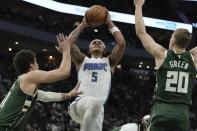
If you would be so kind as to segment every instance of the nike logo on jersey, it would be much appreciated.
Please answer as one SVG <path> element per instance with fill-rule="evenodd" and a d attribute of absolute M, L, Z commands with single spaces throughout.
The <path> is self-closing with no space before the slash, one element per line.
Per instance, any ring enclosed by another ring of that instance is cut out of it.
<path fill-rule="evenodd" d="M 86 70 L 102 70 L 107 71 L 107 63 L 85 63 L 83 70 L 85 71 Z"/>

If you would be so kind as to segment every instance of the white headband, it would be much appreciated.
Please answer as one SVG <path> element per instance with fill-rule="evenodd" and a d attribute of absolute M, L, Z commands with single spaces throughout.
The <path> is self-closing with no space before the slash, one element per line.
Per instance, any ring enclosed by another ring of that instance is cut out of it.
<path fill-rule="evenodd" d="M 89 48 L 90 48 L 93 43 L 94 40 L 90 43 Z M 101 43 L 104 47 L 105 48 L 106 47 L 104 43 L 101 41 Z"/>

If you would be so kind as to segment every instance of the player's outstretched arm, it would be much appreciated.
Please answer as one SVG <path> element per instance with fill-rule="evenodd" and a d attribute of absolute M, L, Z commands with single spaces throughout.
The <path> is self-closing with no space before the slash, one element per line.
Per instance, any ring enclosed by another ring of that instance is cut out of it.
<path fill-rule="evenodd" d="M 146 30 L 142 14 L 142 7 L 145 1 L 146 0 L 134 0 L 135 8 L 135 25 L 136 33 L 138 37 L 141 41 L 145 49 L 152 55 L 157 59 L 157 58 L 159 59 L 164 57 L 164 53 L 166 49 L 161 46 L 155 42 L 151 36 L 146 32 Z"/>
<path fill-rule="evenodd" d="M 192 52 L 192 55 L 197 57 L 197 47 L 195 47 L 191 49 L 190 52 L 191 54 Z"/>
<path fill-rule="evenodd" d="M 23 75 L 23 81 L 27 82 L 28 83 L 36 84 L 43 83 L 49 83 L 53 82 L 67 78 L 70 74 L 71 64 L 70 47 L 70 45 L 69 41 L 65 38 L 64 34 L 60 33 L 61 34 L 57 35 L 57 39 L 59 46 L 60 47 L 56 47 L 60 53 L 61 51 L 63 55 L 63 56 L 61 64 L 59 68 L 54 70 L 49 71 L 45 71 L 39 70 L 31 71 L 28 73 Z"/>
<path fill-rule="evenodd" d="M 38 90 L 38 98 L 37 100 L 44 102 L 48 102 L 61 101 L 66 100 L 79 95 L 79 94 L 83 94 L 82 93 L 81 91 L 78 91 L 79 85 L 80 87 L 80 82 L 78 82 L 74 89 L 73 88 L 70 92 L 66 93 L 62 93 L 50 92 L 41 91 L 43 90 Z"/>
<path fill-rule="evenodd" d="M 69 34 L 68 38 L 70 42 L 71 46 L 71 56 L 72 60 L 75 64 L 77 68 L 79 68 L 85 57 L 85 56 L 80 50 L 77 46 L 76 43 L 79 36 L 84 30 L 87 26 L 88 28 L 88 23 L 87 25 L 86 20 L 84 16 L 83 20 L 78 27 Z"/>
<path fill-rule="evenodd" d="M 105 23 L 108 25 L 109 29 L 113 36 L 116 42 L 116 45 L 112 51 L 113 52 L 109 55 L 109 59 L 112 70 L 112 72 L 122 57 L 124 53 L 126 47 L 126 43 L 124 38 L 121 32 L 115 25 L 112 21 L 110 17 L 109 12 Z"/>
<path fill-rule="evenodd" d="M 197 47 L 195 47 L 191 49 L 190 52 L 192 54 L 193 58 L 196 68 L 197 68 Z"/>

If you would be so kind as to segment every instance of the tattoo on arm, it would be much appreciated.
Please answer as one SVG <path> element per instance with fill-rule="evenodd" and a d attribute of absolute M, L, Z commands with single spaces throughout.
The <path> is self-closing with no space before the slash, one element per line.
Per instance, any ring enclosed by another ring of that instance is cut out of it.
<path fill-rule="evenodd" d="M 68 37 L 71 43 L 71 45 L 76 43 L 77 40 L 79 36 L 83 31 L 83 30 L 87 27 L 82 24 L 80 24 L 77 28 L 70 33 Z"/>
<path fill-rule="evenodd" d="M 71 47 L 71 57 L 76 66 L 79 67 L 83 61 L 85 57 L 85 56 L 75 44 Z"/>
<path fill-rule="evenodd" d="M 83 31 L 86 27 L 86 24 L 85 26 L 82 22 L 78 27 L 69 34 L 68 39 L 70 40 L 71 48 L 71 56 L 72 60 L 75 64 L 78 68 L 79 67 L 83 61 L 83 60 L 85 57 L 85 55 L 81 52 L 79 48 L 77 47 L 76 42 L 79 36 Z"/>

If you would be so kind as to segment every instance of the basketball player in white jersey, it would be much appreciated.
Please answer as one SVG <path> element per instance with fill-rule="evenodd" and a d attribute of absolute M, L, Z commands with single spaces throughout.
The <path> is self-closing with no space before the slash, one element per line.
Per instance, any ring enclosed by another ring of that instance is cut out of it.
<path fill-rule="evenodd" d="M 79 36 L 84 30 L 85 28 L 89 27 L 84 16 L 82 23 L 75 29 L 75 30 L 71 32 L 68 38 L 70 40 L 71 48 L 71 57 L 78 71 L 78 79 L 81 83 L 79 90 L 83 92 L 83 95 L 79 95 L 75 100 L 75 101 L 70 104 L 69 109 L 69 113 L 73 120 L 80 124 L 80 131 L 102 131 L 102 126 L 104 114 L 104 106 L 103 106 L 107 99 L 110 91 L 111 79 L 111 73 L 113 73 L 116 66 L 122 57 L 123 56 L 126 45 L 125 39 L 120 31 L 114 24 L 111 20 L 109 13 L 105 23 L 108 25 L 109 29 L 117 43 L 112 52 L 108 57 L 103 57 L 105 50 L 105 44 L 101 40 L 97 39 L 93 40 L 89 45 L 89 52 L 91 56 L 90 58 L 84 55 L 77 46 L 76 42 Z"/>

